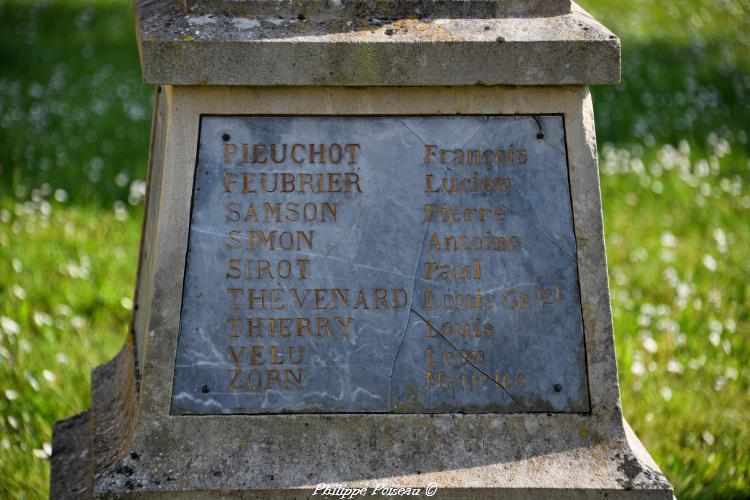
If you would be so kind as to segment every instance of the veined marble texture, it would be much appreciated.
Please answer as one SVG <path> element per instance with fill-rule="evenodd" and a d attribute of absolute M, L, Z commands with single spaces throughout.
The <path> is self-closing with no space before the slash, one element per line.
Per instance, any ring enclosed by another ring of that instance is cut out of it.
<path fill-rule="evenodd" d="M 201 124 L 171 409 L 173 414 L 360 413 L 462 413 L 589 412 L 590 406 L 563 116 L 342 116 L 332 117 L 203 116 Z"/>

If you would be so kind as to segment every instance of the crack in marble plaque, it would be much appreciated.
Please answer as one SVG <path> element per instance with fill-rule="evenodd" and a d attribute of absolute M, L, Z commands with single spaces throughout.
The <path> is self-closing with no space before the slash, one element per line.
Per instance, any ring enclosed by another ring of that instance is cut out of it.
<path fill-rule="evenodd" d="M 201 123 L 172 399 L 172 414 L 383 413 L 590 412 L 584 340 L 563 118 L 556 115 L 529 116 L 305 117 L 203 116 Z"/>

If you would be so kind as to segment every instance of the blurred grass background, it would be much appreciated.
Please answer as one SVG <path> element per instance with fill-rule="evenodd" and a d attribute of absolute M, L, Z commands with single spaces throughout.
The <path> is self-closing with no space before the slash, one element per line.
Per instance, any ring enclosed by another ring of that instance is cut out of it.
<path fill-rule="evenodd" d="M 624 410 L 627 418 L 672 482 L 680 498 L 750 498 L 750 192 L 750 2 L 733 0 L 622 1 L 584 0 L 582 4 L 623 40 L 623 82 L 618 87 L 594 88 L 614 318 Z M 129 0 L 0 0 L 0 498 L 33 498 L 47 496 L 52 423 L 89 407 L 90 369 L 113 356 L 122 344 L 131 312 L 149 136 L 151 88 L 142 85 Z"/>

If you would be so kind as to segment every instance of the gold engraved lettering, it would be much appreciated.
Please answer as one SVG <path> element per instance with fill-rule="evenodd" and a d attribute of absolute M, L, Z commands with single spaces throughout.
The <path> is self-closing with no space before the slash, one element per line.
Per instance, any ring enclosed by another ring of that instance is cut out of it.
<path fill-rule="evenodd" d="M 225 276 L 227 280 L 232 279 L 239 279 L 243 278 L 249 280 L 276 279 L 299 279 L 303 280 L 308 278 L 310 259 L 295 259 L 291 260 L 283 259 L 277 261 L 273 261 L 265 259 L 229 259 L 227 262 L 227 272 Z M 244 273 L 241 267 L 244 261 Z"/>
<path fill-rule="evenodd" d="M 481 260 L 473 260 L 471 265 L 458 265 L 442 264 L 434 262 L 425 262 L 425 279 L 432 281 L 436 279 L 447 281 L 456 281 L 481 280 Z"/>
<path fill-rule="evenodd" d="M 248 231 L 246 235 L 246 249 L 253 251 L 257 250 L 274 251 L 278 249 L 289 251 L 313 250 L 313 240 L 315 231 L 284 231 L 280 233 L 274 230 L 269 232 L 261 231 Z M 238 236 L 241 232 L 232 230 L 229 234 L 229 238 L 232 244 L 227 244 L 227 249 L 236 249 L 241 248 L 241 245 L 236 247 L 235 242 L 240 243 Z"/>
<path fill-rule="evenodd" d="M 250 365 L 263 365 L 266 363 L 260 359 L 262 357 L 264 346 L 260 345 L 254 345 L 250 347 Z"/>
<path fill-rule="evenodd" d="M 226 143 L 224 145 L 224 164 L 230 164 L 232 160 L 232 156 L 237 153 L 238 147 L 236 144 Z"/>
<path fill-rule="evenodd" d="M 239 354 L 233 346 L 228 346 L 227 349 L 233 362 L 235 367 L 239 368 L 246 348 L 241 346 Z"/>
<path fill-rule="evenodd" d="M 408 306 L 408 296 L 405 289 L 382 289 L 378 288 L 368 291 L 364 289 L 355 290 L 334 288 L 306 289 L 301 291 L 296 288 L 289 288 L 297 306 L 301 308 L 307 305 L 317 310 L 333 310 L 343 308 L 384 310 L 389 309 L 399 310 Z"/>
<path fill-rule="evenodd" d="M 441 192 L 450 194 L 463 193 L 509 193 L 511 190 L 511 182 L 510 177 L 480 177 L 476 171 L 469 177 L 460 177 L 456 176 L 436 178 L 433 174 L 425 174 L 425 180 L 426 184 L 425 193 L 436 193 Z"/>
<path fill-rule="evenodd" d="M 425 158 L 424 163 L 428 165 L 432 164 L 433 158 L 438 158 L 440 164 L 447 165 L 479 165 L 483 164 L 488 168 L 503 165 L 522 165 L 526 163 L 528 159 L 526 148 L 520 148 L 516 149 L 512 144 L 506 147 L 499 147 L 495 149 L 486 149 L 482 150 L 471 148 L 445 149 L 433 144 L 425 144 Z"/>
<path fill-rule="evenodd" d="M 518 291 L 514 290 L 510 290 L 505 292 L 503 298 L 503 302 L 504 306 L 512 310 L 519 309 L 531 309 L 531 303 L 528 295 Z"/>
<path fill-rule="evenodd" d="M 243 321 L 239 318 L 227 318 L 227 322 L 229 323 L 230 327 L 230 336 L 233 337 L 239 337 L 238 327 L 241 323 Z"/>
<path fill-rule="evenodd" d="M 361 149 L 361 146 L 358 144 L 346 144 L 344 149 L 347 149 L 349 153 L 349 158 L 348 163 L 351 167 L 351 165 L 356 165 L 357 161 L 356 157 L 357 149 Z"/>
<path fill-rule="evenodd" d="M 243 164 L 268 164 L 270 159 L 273 164 L 282 164 L 290 161 L 298 165 L 302 164 L 306 161 L 310 164 L 324 164 L 328 162 L 335 165 L 340 164 L 345 158 L 349 166 L 357 164 L 357 153 L 361 148 L 360 144 L 348 144 L 342 145 L 338 143 L 324 144 L 303 144 L 299 143 L 291 144 L 252 144 L 252 161 L 250 157 L 250 144 L 241 143 Z M 225 143 L 224 164 L 230 164 L 234 155 L 238 152 L 238 144 Z"/>
<path fill-rule="evenodd" d="M 302 151 L 304 155 L 304 151 L 305 147 L 303 144 L 295 144 L 292 146 L 291 153 L 291 158 L 294 163 L 298 164 L 302 164 L 304 161 L 304 157 L 300 158 L 297 155 L 298 148 L 302 150 Z"/>
<path fill-rule="evenodd" d="M 239 237 L 241 233 L 235 230 L 233 230 L 228 233 L 227 237 L 226 250 L 236 250 L 241 249 L 242 245 Z"/>
<path fill-rule="evenodd" d="M 447 235 L 442 237 L 437 233 L 433 233 L 430 238 L 427 247 L 430 251 L 435 251 L 456 252 L 460 251 L 517 252 L 521 251 L 521 239 L 517 236 L 503 236 L 495 235 L 488 231 L 484 235 L 470 236 L 465 233 L 458 235 Z"/>
<path fill-rule="evenodd" d="M 326 153 L 326 149 L 324 144 L 320 144 L 318 152 L 315 149 L 315 144 L 309 144 L 309 163 L 315 163 L 315 156 L 318 155 L 319 159 L 317 163 L 321 164 L 325 163 Z"/>
<path fill-rule="evenodd" d="M 506 216 L 505 209 L 500 207 L 492 208 L 487 207 L 475 208 L 464 208 L 452 206 L 440 206 L 436 204 L 427 204 L 424 206 L 425 214 L 425 222 L 428 223 L 435 221 L 451 224 L 470 223 L 478 222 L 482 223 L 487 222 L 500 222 L 504 220 Z"/>
<path fill-rule="evenodd" d="M 478 317 L 473 320 L 462 323 L 445 322 L 437 329 L 429 319 L 426 323 L 425 337 L 434 338 L 443 336 L 449 338 L 454 336 L 461 338 L 492 338 L 495 333 L 495 325 L 489 322 L 482 323 Z"/>
<path fill-rule="evenodd" d="M 311 174 L 307 173 L 275 172 L 271 173 L 265 172 L 258 173 L 252 172 L 225 172 L 224 188 L 227 193 L 236 193 L 236 186 L 241 182 L 242 188 L 240 192 L 244 194 L 269 193 L 286 193 L 317 194 L 340 193 L 350 194 L 355 193 L 362 193 L 359 174 L 350 172 L 341 173 L 333 172 Z"/>
<path fill-rule="evenodd" d="M 231 304 L 232 302 L 231 309 L 234 310 L 240 310 L 241 308 L 239 301 L 239 296 L 244 294 L 244 289 L 240 288 L 229 288 L 227 289 L 231 296 Z"/>
<path fill-rule="evenodd" d="M 253 157 L 252 164 L 262 164 L 267 163 L 266 152 L 266 144 L 255 144 L 253 147 Z"/>
<path fill-rule="evenodd" d="M 560 284 L 557 284 L 553 287 L 549 288 L 545 288 L 538 290 L 537 295 L 539 300 L 542 304 L 547 305 L 553 304 L 561 301 L 561 289 Z"/>
<path fill-rule="evenodd" d="M 494 307 L 494 302 L 495 298 L 493 294 L 488 294 L 484 295 L 479 291 L 473 294 L 469 293 L 445 293 L 440 300 L 440 305 L 447 310 L 475 310 L 490 309 Z"/>
<path fill-rule="evenodd" d="M 236 182 L 239 177 L 239 175 L 235 173 L 231 172 L 225 172 L 225 192 L 229 193 L 231 190 L 232 185 Z"/>
<path fill-rule="evenodd" d="M 277 144 L 271 144 L 270 148 L 271 152 L 271 158 L 273 162 L 279 164 L 285 162 L 287 153 L 287 144 L 281 144 L 281 155 L 277 159 Z"/>
<path fill-rule="evenodd" d="M 304 337 L 314 339 L 330 338 L 334 340 L 349 337 L 353 326 L 353 317 L 335 316 L 331 318 L 322 316 L 315 316 L 311 317 L 249 317 L 238 324 L 238 334 L 250 338 L 300 338 Z M 244 323 L 246 331 L 239 331 Z"/>
<path fill-rule="evenodd" d="M 332 164 L 339 164 L 342 159 L 342 149 L 340 144 L 334 144 L 329 145 L 329 158 Z"/>
<path fill-rule="evenodd" d="M 243 373 L 241 369 L 228 369 L 227 371 L 232 374 L 232 378 L 226 390 L 232 391 L 236 391 L 244 389 L 239 383 L 241 375 Z"/>
<path fill-rule="evenodd" d="M 252 368 L 248 372 L 245 379 L 242 370 L 230 370 L 235 372 L 229 389 L 234 391 L 246 389 L 256 392 L 260 392 L 266 390 L 285 390 L 298 389 L 302 387 L 302 368 L 286 368 L 282 369 L 266 368 L 264 369 Z M 244 383 L 246 380 L 246 385 L 240 385 L 240 382 Z"/>

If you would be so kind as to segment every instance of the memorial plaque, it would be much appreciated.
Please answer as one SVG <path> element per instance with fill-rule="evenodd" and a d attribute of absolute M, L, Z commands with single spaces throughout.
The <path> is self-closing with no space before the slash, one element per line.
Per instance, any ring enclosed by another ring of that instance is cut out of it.
<path fill-rule="evenodd" d="M 203 116 L 201 120 L 172 398 L 172 414 L 375 413 L 449 413 L 590 412 L 589 393 L 563 116 L 557 115 L 529 116 L 439 116 L 335 117 Z"/>

